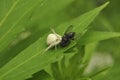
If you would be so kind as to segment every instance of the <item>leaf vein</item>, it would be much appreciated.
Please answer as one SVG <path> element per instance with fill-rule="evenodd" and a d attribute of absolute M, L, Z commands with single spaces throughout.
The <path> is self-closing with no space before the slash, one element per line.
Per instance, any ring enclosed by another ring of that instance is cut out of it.
<path fill-rule="evenodd" d="M 9 70 L 4 74 L 1 76 L 0 77 L 1 78 L 2 78 L 8 74 L 13 71 L 19 67 L 23 65 L 37 56 L 41 54 L 41 55 L 45 53 L 45 51 L 40 51 L 42 52 L 38 53 L 37 54 L 32 56 L 28 59 L 22 63 L 16 66 L 10 70 Z"/>
<path fill-rule="evenodd" d="M 6 14 L 5 16 L 0 23 L 0 28 L 6 20 L 13 10 L 20 0 L 16 0 L 18 1 L 15 1 L 9 10 Z"/>
<path fill-rule="evenodd" d="M 0 39 L 0 41 L 1 43 L 3 39 L 11 32 L 21 19 L 30 11 L 31 11 L 31 9 L 35 6 L 33 6 L 30 8 L 25 12 L 24 13 L 18 20 L 16 23 L 17 24 L 15 24 L 3 35 Z M 41 7 L 43 3 L 41 0 Z M 37 4 L 38 4 L 38 3 L 37 2 Z"/>

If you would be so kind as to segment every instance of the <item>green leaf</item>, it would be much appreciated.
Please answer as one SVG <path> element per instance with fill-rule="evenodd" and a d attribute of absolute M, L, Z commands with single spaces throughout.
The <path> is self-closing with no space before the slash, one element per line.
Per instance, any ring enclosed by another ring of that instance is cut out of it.
<path fill-rule="evenodd" d="M 0 69 L 0 79 L 3 80 L 23 80 L 27 78 L 31 77 L 32 74 L 37 72 L 38 71 L 42 69 L 47 65 L 56 61 L 60 58 L 61 58 L 63 51 L 67 48 L 61 49 L 56 50 L 58 51 L 49 50 L 43 55 L 42 55 L 44 51 L 47 47 L 45 40 L 46 41 L 47 34 L 45 35 L 41 38 L 31 45 L 26 49 L 19 54 L 5 65 L 5 66 Z M 99 7 L 94 10 L 93 10 L 85 14 L 80 17 L 75 19 L 74 20 L 61 25 L 55 29 L 56 32 L 62 34 L 68 26 L 66 25 L 71 25 L 72 22 L 74 26 L 75 24 L 75 28 L 76 26 L 77 28 L 73 29 L 78 33 L 80 33 L 84 31 L 78 28 L 81 28 L 81 27 L 80 25 L 79 27 L 76 25 L 79 25 L 79 23 L 82 25 L 82 29 L 84 28 L 84 29 L 86 28 L 88 24 L 90 24 L 90 20 L 93 20 L 98 13 L 105 7 L 108 3 L 104 4 L 103 6 Z M 93 19 L 87 20 L 86 18 L 86 14 L 87 14 L 87 16 L 91 15 L 91 12 L 97 14 L 92 17 L 89 17 Z M 79 18 L 80 20 L 82 16 L 82 18 L 84 17 L 85 21 L 88 21 L 86 22 L 80 23 L 79 21 Z M 85 25 L 86 23 L 87 25 Z"/>
<path fill-rule="evenodd" d="M 33 8 L 37 5 L 40 4 L 42 7 L 43 2 L 46 2 L 43 0 L 35 0 L 37 1 L 29 0 L 14 0 L 13 4 L 12 4 L 6 13 L 4 13 L 5 15 L 0 22 L 0 45 L 1 43 L 0 48 L 0 52 L 5 48 L 6 48 L 11 41 L 15 38 L 17 34 L 25 29 L 25 26 L 22 24 L 20 24 L 28 21 L 26 20 L 28 20 Z M 7 0 L 5 4 L 6 6 L 7 2 Z"/>
<path fill-rule="evenodd" d="M 74 19 L 59 26 L 59 28 L 63 28 L 64 26 L 64 30 L 62 34 L 64 34 L 65 30 L 67 29 L 66 26 L 68 26 L 73 25 L 74 27 L 73 26 L 73 31 L 75 31 L 78 36 L 77 37 L 84 35 L 84 34 L 87 30 L 89 26 L 88 26 L 95 18 L 101 11 L 103 9 L 110 3 L 108 2 L 107 2 L 101 6 L 90 11 Z M 77 44 L 75 42 L 74 44 L 69 46 L 70 49 L 72 47 Z M 79 39 L 78 37 L 78 42 L 77 43 L 79 44 L 81 40 L 81 38 Z M 58 33 L 62 32 L 60 30 L 59 29 Z"/>
<path fill-rule="evenodd" d="M 26 79 L 27 80 L 52 80 L 52 78 L 46 71 L 42 70 L 34 74 L 32 78 Z"/>
<path fill-rule="evenodd" d="M 110 2 L 107 2 L 101 6 L 90 11 L 84 14 L 73 21 L 70 23 L 73 24 L 75 26 L 73 30 L 77 33 L 82 33 L 89 28 L 88 27 L 88 26 L 95 18 L 100 12 L 100 11 L 106 7 L 109 3 Z"/>
<path fill-rule="evenodd" d="M 55 80 L 62 80 L 62 78 L 60 70 L 58 63 L 59 62 L 54 62 L 56 63 L 52 63 L 51 66 L 52 74 Z"/>
<path fill-rule="evenodd" d="M 116 32 L 109 32 L 95 31 L 90 31 L 88 32 L 80 39 L 79 44 L 84 45 L 89 43 L 96 42 L 103 40 L 112 38 L 116 37 L 120 37 L 120 33 Z"/>
<path fill-rule="evenodd" d="M 98 43 L 89 43 L 91 44 L 87 44 L 85 47 L 85 52 L 82 62 L 83 64 L 87 64 L 85 63 L 88 62 L 92 56 L 96 48 L 97 44 Z"/>
<path fill-rule="evenodd" d="M 12 4 L 13 4 L 14 0 L 1 0 L 0 5 L 0 13 L 1 11 L 0 18 L 0 22 L 6 14 L 4 13 L 7 13 L 8 10 Z"/>
<path fill-rule="evenodd" d="M 73 80 L 74 78 L 76 80 L 78 77 L 82 75 L 84 68 L 85 65 L 80 64 L 82 63 L 82 56 L 83 58 L 82 54 L 84 54 L 84 50 L 86 50 L 84 48 L 86 47 L 82 46 L 80 48 L 79 46 L 79 51 L 73 56 L 71 57 L 73 58 L 70 58 L 68 67 L 66 69 L 68 70 L 69 78 Z M 66 72 L 67 72 L 67 71 L 66 70 Z M 72 75 L 72 76 L 71 77 L 71 75 Z"/>
<path fill-rule="evenodd" d="M 93 79 L 98 80 L 105 80 L 103 79 L 114 80 L 114 79 L 119 80 L 120 78 L 119 76 L 120 70 L 119 66 L 120 68 L 119 62 L 115 61 L 118 63 L 114 63 L 116 64 L 111 68 L 110 67 L 110 71 L 107 71 L 110 73 L 104 74 L 104 73 L 100 75 L 99 74 L 94 76 L 93 75 Z M 105 77 L 100 77 L 103 76 Z M 119 61 L 119 60 L 118 59 L 118 61 Z"/>
<path fill-rule="evenodd" d="M 103 73 L 112 67 L 107 67 L 100 69 L 100 70 L 95 72 L 91 74 L 90 75 L 91 79 L 92 78 Z"/>

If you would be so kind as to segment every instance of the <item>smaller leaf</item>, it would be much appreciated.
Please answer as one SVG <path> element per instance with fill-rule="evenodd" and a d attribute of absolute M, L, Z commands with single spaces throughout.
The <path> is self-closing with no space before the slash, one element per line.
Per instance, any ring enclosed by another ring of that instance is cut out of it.
<path fill-rule="evenodd" d="M 108 39 L 116 37 L 120 37 L 120 33 L 116 32 L 109 32 L 95 31 L 90 31 L 88 32 L 82 37 L 78 43 L 81 45 L 84 45 L 89 43 L 98 42 L 99 41 Z"/>
<path fill-rule="evenodd" d="M 106 71 L 112 67 L 106 67 L 90 75 L 90 77 L 94 77 Z"/>
<path fill-rule="evenodd" d="M 82 54 L 84 54 L 84 46 L 80 47 L 79 46 L 79 51 L 69 59 L 69 64 L 66 69 L 67 69 L 66 72 L 68 77 L 73 80 L 77 79 L 83 72 L 84 69 L 83 68 L 84 65 L 81 65 L 82 61 Z M 71 77 L 71 75 L 72 75 L 72 76 Z"/>
<path fill-rule="evenodd" d="M 97 45 L 97 43 L 89 43 L 91 44 L 87 44 L 85 47 L 85 52 L 82 63 L 84 64 L 89 61 L 95 50 Z"/>
<path fill-rule="evenodd" d="M 52 80 L 52 78 L 46 71 L 42 70 L 34 74 L 32 78 L 26 79 L 27 80 Z"/>
<path fill-rule="evenodd" d="M 54 77 L 55 80 L 62 80 L 61 77 L 62 79 L 60 69 L 58 63 L 59 62 L 55 62 L 51 64 L 52 73 Z"/>

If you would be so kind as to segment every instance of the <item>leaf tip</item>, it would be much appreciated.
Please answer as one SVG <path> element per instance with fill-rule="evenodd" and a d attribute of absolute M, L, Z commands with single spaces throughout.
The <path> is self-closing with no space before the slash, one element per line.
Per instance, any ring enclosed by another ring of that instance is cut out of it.
<path fill-rule="evenodd" d="M 108 2 L 104 3 L 103 7 L 106 7 L 110 2 L 111 1 L 106 1 Z"/>

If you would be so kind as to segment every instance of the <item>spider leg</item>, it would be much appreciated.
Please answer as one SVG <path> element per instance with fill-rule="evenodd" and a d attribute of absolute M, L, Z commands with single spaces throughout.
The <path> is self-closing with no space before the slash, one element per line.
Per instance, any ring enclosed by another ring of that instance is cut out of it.
<path fill-rule="evenodd" d="M 51 26 L 51 31 L 55 34 L 57 34 L 53 28 Z"/>
<path fill-rule="evenodd" d="M 57 51 L 57 45 L 55 45 L 55 51 Z"/>
<path fill-rule="evenodd" d="M 50 49 L 53 45 L 49 45 L 45 50 L 44 52 L 45 52 Z"/>
<path fill-rule="evenodd" d="M 57 34 L 53 28 L 51 26 L 51 31 L 59 38 L 61 39 L 61 36 Z"/>

